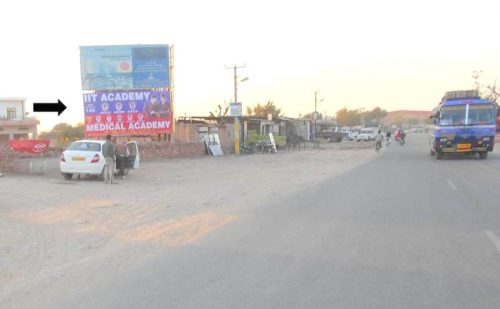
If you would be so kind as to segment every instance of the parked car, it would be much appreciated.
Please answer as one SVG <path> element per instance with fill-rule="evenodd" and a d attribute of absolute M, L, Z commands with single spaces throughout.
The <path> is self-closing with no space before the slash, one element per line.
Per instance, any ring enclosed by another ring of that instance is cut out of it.
<path fill-rule="evenodd" d="M 357 132 L 354 131 L 349 128 L 345 127 L 343 127 L 338 130 L 342 135 L 343 136 L 343 140 L 348 140 L 350 141 L 355 140 L 356 136 L 357 136 Z"/>
<path fill-rule="evenodd" d="M 353 140 L 356 140 L 358 135 L 359 135 L 360 131 L 359 129 L 354 129 L 350 131 L 352 132 L 351 133 Z"/>
<path fill-rule="evenodd" d="M 329 141 L 330 142 L 341 142 L 343 138 L 343 134 L 339 132 L 335 132 L 334 130 L 330 129 L 324 129 L 326 130 L 322 130 L 319 134 L 319 136 L 321 139 L 325 139 Z"/>
<path fill-rule="evenodd" d="M 365 129 L 361 129 L 360 133 L 356 136 L 356 141 L 369 141 L 374 140 L 378 132 L 379 128 L 363 128 Z"/>
<path fill-rule="evenodd" d="M 102 151 L 102 145 L 106 142 L 103 140 L 79 140 L 70 144 L 70 146 L 61 154 L 60 161 L 60 170 L 63 177 L 67 180 L 72 179 L 73 175 L 77 174 L 96 175 L 103 179 L 104 173 L 105 160 Z M 132 141 L 127 143 L 127 147 L 129 154 L 127 171 L 130 169 L 139 169 L 140 156 L 137 142 Z"/>

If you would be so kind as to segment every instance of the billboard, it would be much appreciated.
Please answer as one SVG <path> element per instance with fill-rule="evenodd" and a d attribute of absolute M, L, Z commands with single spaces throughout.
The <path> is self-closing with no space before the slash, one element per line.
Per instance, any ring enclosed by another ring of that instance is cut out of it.
<path fill-rule="evenodd" d="M 118 46 L 84 46 L 80 47 L 80 55 L 82 90 L 107 90 L 111 89 L 118 90 L 160 88 L 170 88 L 169 59 L 169 45 L 122 45 Z"/>
<path fill-rule="evenodd" d="M 100 91 L 83 95 L 85 119 L 85 137 L 100 137 L 108 134 L 121 136 L 138 135 L 148 135 L 168 133 L 172 133 L 173 121 L 173 114 L 170 91 L 135 90 L 133 91 Z"/>

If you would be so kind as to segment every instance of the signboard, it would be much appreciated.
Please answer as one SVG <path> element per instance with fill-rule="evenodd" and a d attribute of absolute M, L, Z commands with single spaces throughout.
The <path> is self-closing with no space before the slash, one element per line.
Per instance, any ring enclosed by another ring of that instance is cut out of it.
<path fill-rule="evenodd" d="M 319 115 L 319 112 L 313 112 L 312 117 L 313 115 L 313 120 L 317 120 Z"/>
<path fill-rule="evenodd" d="M 240 103 L 230 103 L 230 116 L 235 117 L 241 117 L 242 115 L 242 104 Z"/>
<path fill-rule="evenodd" d="M 49 148 L 49 140 L 9 140 L 9 145 L 11 149 L 17 152 L 26 153 L 38 154 L 47 152 Z"/>
<path fill-rule="evenodd" d="M 118 90 L 137 89 L 160 88 L 170 88 L 169 61 L 169 55 L 170 51 L 168 45 L 122 45 L 120 46 L 84 46 L 80 47 L 81 78 L 83 90 L 107 90 L 111 89 Z"/>
<path fill-rule="evenodd" d="M 85 119 L 85 137 L 97 137 L 104 136 L 108 134 L 121 136 L 136 135 L 148 135 L 168 133 L 172 133 L 173 119 L 173 112 L 171 102 L 171 93 L 167 91 L 136 90 L 134 91 L 100 91 L 93 93 L 83 95 Z"/>

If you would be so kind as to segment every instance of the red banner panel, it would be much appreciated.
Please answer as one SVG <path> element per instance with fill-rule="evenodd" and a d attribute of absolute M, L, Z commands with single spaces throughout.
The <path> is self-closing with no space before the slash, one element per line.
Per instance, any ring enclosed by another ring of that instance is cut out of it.
<path fill-rule="evenodd" d="M 145 117 L 143 113 L 129 113 L 125 115 L 118 114 L 100 115 L 85 116 L 85 137 L 101 137 L 108 134 L 121 136 L 138 135 L 152 135 L 172 132 L 172 117 Z"/>
<path fill-rule="evenodd" d="M 47 152 L 49 147 L 49 140 L 9 140 L 9 144 L 10 148 L 17 152 L 26 153 L 38 154 Z"/>

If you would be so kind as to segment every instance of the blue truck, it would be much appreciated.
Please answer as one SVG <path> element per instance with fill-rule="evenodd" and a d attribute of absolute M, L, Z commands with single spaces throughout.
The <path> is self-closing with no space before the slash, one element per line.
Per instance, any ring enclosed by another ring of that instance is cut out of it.
<path fill-rule="evenodd" d="M 448 91 L 438 105 L 432 112 L 433 125 L 429 134 L 429 143 L 431 156 L 436 156 L 439 161 L 448 153 L 462 153 L 472 155 L 479 154 L 479 159 L 486 159 L 489 151 L 493 151 L 495 139 L 496 127 L 496 119 L 498 115 L 498 108 L 497 104 L 486 99 L 481 98 L 477 90 Z"/>

